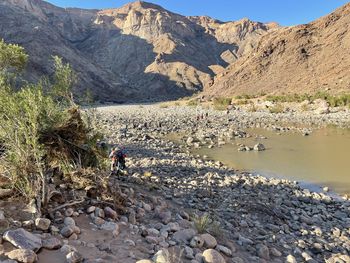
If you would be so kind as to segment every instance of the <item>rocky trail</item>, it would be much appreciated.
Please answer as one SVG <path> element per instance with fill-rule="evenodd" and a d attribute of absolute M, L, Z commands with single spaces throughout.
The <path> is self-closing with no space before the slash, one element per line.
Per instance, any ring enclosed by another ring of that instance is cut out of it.
<path fill-rule="evenodd" d="M 77 197 L 82 196 L 85 201 L 76 205 L 67 206 L 51 213 L 50 219 L 30 219 L 30 211 L 19 215 L 18 211 L 24 209 L 22 204 L 3 201 L 4 210 L 1 217 L 1 227 L 7 222 L 11 230 L 4 233 L 1 248 L 2 262 L 33 262 L 37 258 L 39 263 L 50 262 L 156 262 L 216 263 L 227 262 L 350 262 L 350 204 L 348 200 L 335 199 L 324 193 L 315 193 L 301 188 L 297 182 L 256 176 L 231 169 L 220 163 L 190 153 L 191 147 L 217 147 L 229 137 L 248 136 L 244 129 L 254 124 L 271 129 L 292 130 L 303 133 L 305 128 L 292 128 L 296 125 L 282 125 L 281 119 L 289 123 L 293 120 L 307 121 L 319 125 L 345 123 L 349 116 L 344 112 L 324 115 L 306 114 L 295 116 L 285 114 L 277 115 L 234 111 L 229 114 L 207 110 L 185 107 L 162 108 L 157 105 L 137 105 L 98 108 L 98 125 L 108 138 L 107 145 L 118 143 L 127 149 L 127 175 L 106 178 L 109 189 L 120 189 L 122 207 L 100 200 L 86 189 L 77 191 L 72 190 Z M 184 134 L 185 140 L 182 145 L 169 141 L 167 137 L 174 133 Z M 197 116 L 208 112 L 206 119 L 197 121 Z M 67 187 L 59 183 L 58 189 Z M 7 256 L 17 261 L 5 260 Z"/>

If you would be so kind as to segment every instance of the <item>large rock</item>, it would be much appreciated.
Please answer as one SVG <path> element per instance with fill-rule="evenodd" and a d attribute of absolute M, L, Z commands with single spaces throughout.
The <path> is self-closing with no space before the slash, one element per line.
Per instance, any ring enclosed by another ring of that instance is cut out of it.
<path fill-rule="evenodd" d="M 27 249 L 35 251 L 38 251 L 42 246 L 42 240 L 38 237 L 27 231 L 22 228 L 20 228 L 16 230 L 10 230 L 5 233 L 3 237 L 4 239 L 12 244 L 16 247 L 22 249 Z"/>
<path fill-rule="evenodd" d="M 32 250 L 28 249 L 17 249 L 8 253 L 7 256 L 11 259 L 15 260 L 22 263 L 34 263 L 37 259 L 37 255 Z"/>
<path fill-rule="evenodd" d="M 223 256 L 217 251 L 213 249 L 208 249 L 203 252 L 203 259 L 205 263 L 226 263 L 226 262 Z"/>

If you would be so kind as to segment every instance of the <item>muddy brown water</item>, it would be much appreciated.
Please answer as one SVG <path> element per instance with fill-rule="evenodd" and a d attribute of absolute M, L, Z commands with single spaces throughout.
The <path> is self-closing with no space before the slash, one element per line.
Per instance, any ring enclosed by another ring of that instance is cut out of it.
<path fill-rule="evenodd" d="M 206 146 L 200 149 L 193 150 L 193 154 L 205 155 L 214 160 L 219 161 L 232 168 L 256 173 L 270 177 L 284 178 L 298 181 L 311 190 L 318 190 L 323 186 L 328 186 L 333 191 L 340 194 L 350 194 L 350 129 L 324 128 L 325 129 L 316 130 L 309 136 L 303 136 L 299 133 L 285 133 L 279 134 L 275 132 L 261 129 L 248 130 L 248 133 L 253 137 L 240 139 L 234 139 L 227 144 L 219 148 L 208 149 Z M 238 148 L 237 144 L 243 144 L 251 147 L 258 142 L 264 143 L 267 151 L 261 152 L 238 152 Z M 266 136 L 267 139 L 255 138 L 258 136 Z"/>

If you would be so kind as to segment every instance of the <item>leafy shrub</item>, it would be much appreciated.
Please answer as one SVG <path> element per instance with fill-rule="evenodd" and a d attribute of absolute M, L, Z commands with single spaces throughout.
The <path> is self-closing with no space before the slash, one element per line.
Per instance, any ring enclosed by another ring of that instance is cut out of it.
<path fill-rule="evenodd" d="M 189 106 L 194 107 L 199 105 L 199 101 L 196 99 L 192 99 L 187 102 L 187 106 Z"/>
<path fill-rule="evenodd" d="M 10 181 L 12 187 L 25 197 L 30 198 L 34 197 L 46 207 L 47 201 L 47 185 L 50 172 L 54 168 L 60 168 L 68 164 L 72 166 L 96 166 L 98 162 L 98 157 L 94 148 L 99 135 L 89 129 L 81 118 L 79 109 L 75 105 L 71 93 L 71 89 L 74 82 L 74 74 L 72 69 L 59 58 L 54 58 L 56 71 L 54 82 L 41 81 L 37 84 L 23 86 L 17 91 L 10 85 L 6 74 L 1 74 L 0 91 L 0 138 L 2 153 L 0 157 L 0 173 Z M 24 66 L 27 56 L 22 48 L 0 42 L 0 62 L 2 73 L 10 69 L 15 76 Z M 50 92 L 46 92 L 47 88 Z"/>
<path fill-rule="evenodd" d="M 214 98 L 213 103 L 214 109 L 219 110 L 226 110 L 228 105 L 230 105 L 232 100 L 231 98 L 219 97 L 218 98 Z"/>
<path fill-rule="evenodd" d="M 269 109 L 270 113 L 276 114 L 277 113 L 282 113 L 284 112 L 284 108 L 283 105 L 279 104 L 277 104 L 275 105 L 270 108 Z"/>

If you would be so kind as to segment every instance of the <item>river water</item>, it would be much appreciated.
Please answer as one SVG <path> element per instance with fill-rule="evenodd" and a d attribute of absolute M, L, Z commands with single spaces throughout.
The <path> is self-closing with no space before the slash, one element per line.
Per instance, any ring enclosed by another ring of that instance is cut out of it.
<path fill-rule="evenodd" d="M 261 174 L 262 175 L 288 179 L 303 182 L 303 185 L 314 190 L 320 186 L 328 186 L 331 190 L 340 194 L 350 194 L 350 129 L 325 128 L 325 129 L 316 130 L 309 136 L 303 136 L 299 133 L 285 133 L 279 134 L 275 132 L 261 129 L 247 130 L 252 137 L 232 140 L 227 144 L 219 148 L 208 149 L 207 147 L 194 150 L 193 153 L 207 156 L 211 159 L 219 161 L 232 168 Z M 259 152 L 252 151 L 248 152 L 238 152 L 238 148 L 237 144 L 243 144 L 251 147 L 259 142 L 263 143 L 267 151 Z M 263 135 L 267 139 L 260 139 Z"/>

